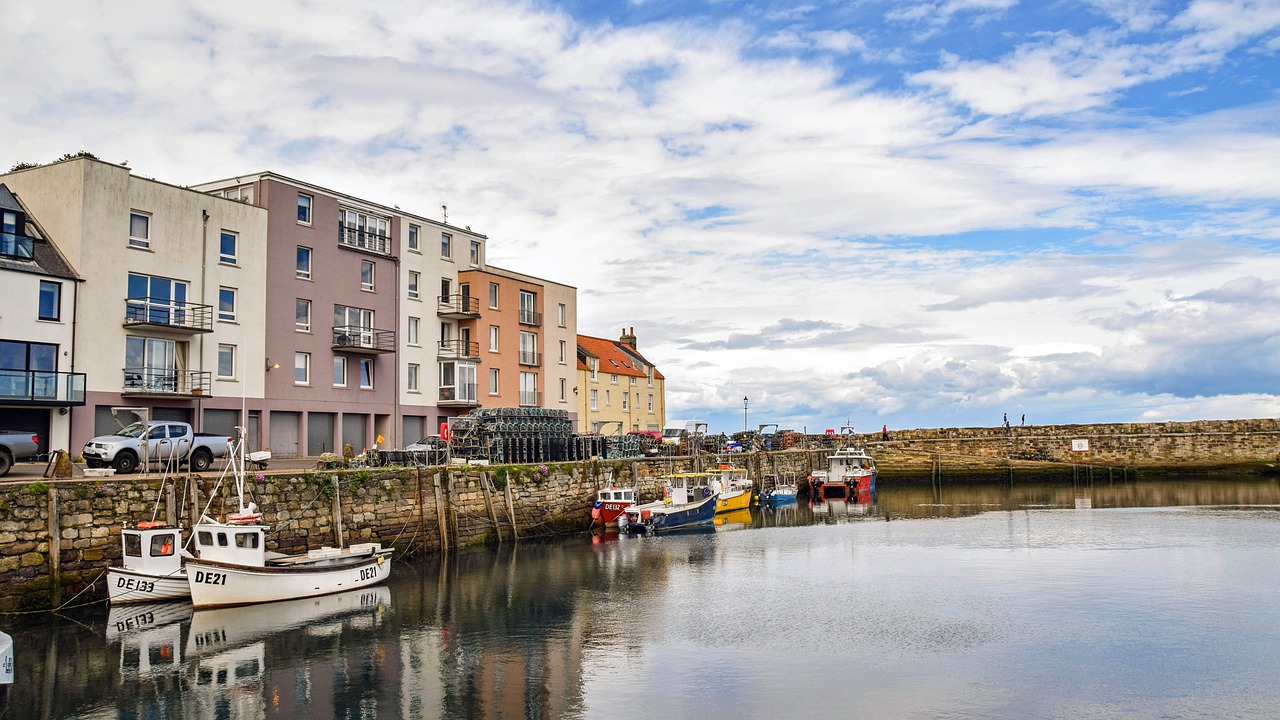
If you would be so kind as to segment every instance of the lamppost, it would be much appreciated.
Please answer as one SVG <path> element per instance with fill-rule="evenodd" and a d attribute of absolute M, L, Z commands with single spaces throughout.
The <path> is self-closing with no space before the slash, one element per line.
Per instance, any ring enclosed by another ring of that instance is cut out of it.
<path fill-rule="evenodd" d="M 748 398 L 744 396 L 743 400 L 744 410 L 744 431 L 749 430 L 747 414 L 748 404 Z"/>

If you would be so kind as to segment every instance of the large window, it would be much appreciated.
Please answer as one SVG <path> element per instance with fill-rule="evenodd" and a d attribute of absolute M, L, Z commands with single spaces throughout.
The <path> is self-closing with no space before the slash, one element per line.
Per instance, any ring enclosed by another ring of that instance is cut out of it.
<path fill-rule="evenodd" d="M 238 261 L 238 237 L 236 233 L 225 230 L 221 230 L 220 240 L 219 263 L 235 265 Z"/>
<path fill-rule="evenodd" d="M 235 374 L 235 356 L 236 346 L 228 344 L 218 344 L 218 355 L 217 374 L 219 378 L 234 378 Z"/>
<path fill-rule="evenodd" d="M 219 304 L 218 317 L 219 321 L 236 322 L 236 298 L 237 292 L 235 288 L 223 287 L 219 287 Z"/>
<path fill-rule="evenodd" d="M 172 325 L 188 325 L 186 305 L 188 285 L 186 282 L 159 277 L 130 273 L 127 279 L 127 317 L 131 320 L 155 324 Z"/>
<path fill-rule="evenodd" d="M 309 280 L 312 279 L 312 252 L 311 248 L 298 245 L 296 255 L 296 277 Z"/>
<path fill-rule="evenodd" d="M 311 332 L 311 301 L 306 299 L 295 299 L 295 330 L 299 332 Z"/>
<path fill-rule="evenodd" d="M 525 365 L 539 365 L 537 349 L 537 334 L 529 332 L 521 332 L 519 339 L 519 363 Z"/>
<path fill-rule="evenodd" d="M 163 392 L 177 392 L 181 386 L 179 381 L 184 381 L 187 364 L 187 343 L 167 339 L 135 336 L 127 336 L 126 343 L 125 385 L 127 389 Z"/>
<path fill-rule="evenodd" d="M 60 319 L 61 294 L 61 283 L 50 281 L 40 281 L 39 288 L 38 319 L 56 321 Z"/>
<path fill-rule="evenodd" d="M 305 224 L 310 224 L 312 220 L 312 196 L 301 193 L 299 193 L 297 203 L 297 222 Z"/>
<path fill-rule="evenodd" d="M 347 383 L 347 360 L 345 357 L 335 356 L 333 362 L 333 385 L 336 387 L 346 387 Z"/>
<path fill-rule="evenodd" d="M 294 385 L 306 385 L 310 383 L 310 353 L 300 352 L 296 352 L 294 367 L 295 372 Z"/>
<path fill-rule="evenodd" d="M 537 389 L 537 373 L 523 372 L 520 375 L 520 404 L 523 406 L 536 406 L 540 404 Z"/>
<path fill-rule="evenodd" d="M 151 215 L 133 210 L 130 215 L 129 246 L 140 248 L 150 248 L 150 223 Z"/>
<path fill-rule="evenodd" d="M 58 346 L 53 344 L 30 343 L 18 341 L 0 340 L 0 398 L 17 398 L 54 399 L 58 396 L 57 369 Z"/>
<path fill-rule="evenodd" d="M 536 310 L 536 295 L 530 291 L 519 291 L 519 312 L 518 321 L 523 324 L 532 325 L 538 325 Z"/>

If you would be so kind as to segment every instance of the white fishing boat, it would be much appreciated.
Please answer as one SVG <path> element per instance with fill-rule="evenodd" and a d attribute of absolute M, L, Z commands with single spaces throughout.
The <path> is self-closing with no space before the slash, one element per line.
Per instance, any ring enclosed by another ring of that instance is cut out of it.
<path fill-rule="evenodd" d="M 381 543 L 361 543 L 346 547 L 324 547 L 295 556 L 266 551 L 266 527 L 255 503 L 245 503 L 244 441 L 243 428 L 239 428 L 238 447 L 231 460 L 234 470 L 238 509 L 219 521 L 203 515 L 192 531 L 194 555 L 186 559 L 187 577 L 193 606 L 197 609 L 233 606 L 321 596 L 385 582 L 390 575 L 392 550 L 382 548 Z"/>
<path fill-rule="evenodd" d="M 147 521 L 124 527 L 121 532 L 122 554 L 122 566 L 108 568 L 107 575 L 109 601 L 111 605 L 180 599 L 190 596 L 189 585 L 181 554 L 182 528 L 168 525 L 160 521 Z"/>

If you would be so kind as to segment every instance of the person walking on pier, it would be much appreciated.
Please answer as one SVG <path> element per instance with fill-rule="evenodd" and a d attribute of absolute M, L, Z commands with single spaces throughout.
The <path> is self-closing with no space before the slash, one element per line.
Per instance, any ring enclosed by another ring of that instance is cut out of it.
<path fill-rule="evenodd" d="M 1011 435 L 1011 428 L 1007 416 L 1006 412 L 1003 416 L 1003 425 L 1006 435 Z"/>
<path fill-rule="evenodd" d="M 887 429 L 887 424 L 882 426 L 882 440 L 887 442 L 890 438 Z"/>

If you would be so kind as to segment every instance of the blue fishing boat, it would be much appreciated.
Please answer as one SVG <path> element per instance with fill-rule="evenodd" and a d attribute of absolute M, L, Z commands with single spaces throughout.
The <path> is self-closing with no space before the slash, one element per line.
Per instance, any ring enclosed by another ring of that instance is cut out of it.
<path fill-rule="evenodd" d="M 703 525 L 712 523 L 715 517 L 719 495 L 719 485 L 715 483 L 716 475 L 712 473 L 680 473 L 664 477 L 664 497 L 657 501 L 628 507 L 626 513 L 628 520 L 627 527 L 633 532 L 650 532 Z"/>

